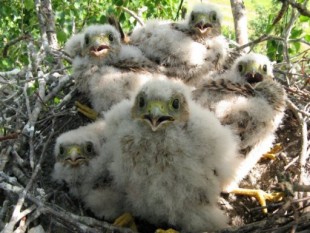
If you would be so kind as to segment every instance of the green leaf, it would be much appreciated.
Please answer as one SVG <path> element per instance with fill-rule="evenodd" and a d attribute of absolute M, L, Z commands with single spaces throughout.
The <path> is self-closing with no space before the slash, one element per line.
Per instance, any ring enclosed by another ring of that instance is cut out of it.
<path fill-rule="evenodd" d="M 80 2 L 76 1 L 75 0 L 74 4 L 73 4 L 75 9 L 79 9 L 81 5 Z"/>
<path fill-rule="evenodd" d="M 305 41 L 310 42 L 310 35 L 305 35 L 304 37 Z"/>
<path fill-rule="evenodd" d="M 34 9 L 34 1 L 32 0 L 24 0 L 24 3 L 25 9 L 29 10 Z"/>
<path fill-rule="evenodd" d="M 54 104 L 59 104 L 61 101 L 62 100 L 57 97 L 55 97 L 53 101 L 54 101 Z"/>
<path fill-rule="evenodd" d="M 301 15 L 299 18 L 300 22 L 309 22 L 309 17 Z"/>
<path fill-rule="evenodd" d="M 67 34 L 62 30 L 61 31 L 57 31 L 57 39 L 61 42 L 65 42 L 67 38 Z"/>
<path fill-rule="evenodd" d="M 301 45 L 301 43 L 299 42 L 296 42 L 292 43 L 292 44 L 294 48 L 295 53 L 300 51 Z"/>
<path fill-rule="evenodd" d="M 303 32 L 303 30 L 301 29 L 293 28 L 291 34 L 291 38 L 296 38 L 300 37 Z"/>

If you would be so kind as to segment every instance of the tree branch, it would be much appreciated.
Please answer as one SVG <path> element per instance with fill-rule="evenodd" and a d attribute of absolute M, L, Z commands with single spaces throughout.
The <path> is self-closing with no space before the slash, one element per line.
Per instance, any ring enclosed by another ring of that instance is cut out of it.
<path fill-rule="evenodd" d="M 137 14 L 125 7 L 121 6 L 120 7 L 120 8 L 137 20 L 138 23 L 142 26 L 144 26 L 144 22 L 143 21 Z"/>
<path fill-rule="evenodd" d="M 8 51 L 9 47 L 10 47 L 15 44 L 22 40 L 26 40 L 31 38 L 31 36 L 26 34 L 20 36 L 19 37 L 14 39 L 9 42 L 4 46 L 3 51 L 2 53 L 4 58 L 6 58 L 8 55 Z"/>
<path fill-rule="evenodd" d="M 281 0 L 281 2 L 288 2 L 292 7 L 297 9 L 300 14 L 305 16 L 310 17 L 310 11 L 306 8 L 306 4 L 302 5 L 301 3 L 297 3 L 296 1 L 292 0 Z M 307 2 L 306 0 L 305 2 Z"/>
<path fill-rule="evenodd" d="M 106 222 L 104 222 L 88 217 L 82 217 L 63 210 L 59 207 L 55 205 L 51 206 L 48 204 L 43 202 L 29 193 L 25 194 L 25 198 L 36 205 L 39 211 L 43 214 L 51 216 L 56 219 L 58 219 L 63 225 L 76 228 L 79 232 L 92 233 L 98 233 L 103 231 L 101 230 L 109 230 L 114 232 L 127 233 L 132 233 L 131 229 L 126 228 L 122 228 L 114 226 Z M 6 182 L 0 181 L 0 189 L 13 193 L 17 194 L 24 193 L 23 188 L 16 186 L 10 184 Z"/>

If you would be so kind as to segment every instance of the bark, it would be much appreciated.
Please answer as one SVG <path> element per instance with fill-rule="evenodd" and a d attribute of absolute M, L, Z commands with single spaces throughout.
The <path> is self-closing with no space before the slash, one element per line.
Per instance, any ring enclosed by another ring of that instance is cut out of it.
<path fill-rule="evenodd" d="M 47 41 L 49 45 L 52 49 L 57 49 L 59 48 L 57 38 L 55 27 L 55 21 L 54 14 L 52 8 L 51 1 L 49 0 L 35 0 L 36 10 L 40 26 L 42 39 Z"/>
<path fill-rule="evenodd" d="M 243 45 L 248 43 L 247 21 L 246 10 L 243 1 L 244 0 L 230 0 L 231 4 L 231 6 L 234 22 L 234 26 L 235 30 L 236 40 L 239 45 Z"/>

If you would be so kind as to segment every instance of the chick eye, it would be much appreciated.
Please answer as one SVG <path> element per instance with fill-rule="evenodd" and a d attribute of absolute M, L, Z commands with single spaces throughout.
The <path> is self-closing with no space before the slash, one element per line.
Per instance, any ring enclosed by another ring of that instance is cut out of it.
<path fill-rule="evenodd" d="M 61 145 L 60 144 L 59 151 L 59 155 L 64 155 L 65 151 L 64 147 Z"/>
<path fill-rule="evenodd" d="M 244 65 L 240 64 L 238 66 L 238 71 L 241 73 L 243 70 L 243 66 Z"/>
<path fill-rule="evenodd" d="M 87 153 L 92 153 L 93 151 L 93 144 L 91 142 L 87 142 L 85 148 Z"/>
<path fill-rule="evenodd" d="M 172 103 L 172 107 L 177 110 L 178 109 L 180 108 L 180 104 L 179 99 L 174 99 Z"/>
<path fill-rule="evenodd" d="M 211 15 L 211 19 L 212 21 L 216 21 L 217 20 L 217 16 L 216 12 L 212 12 Z"/>
<path fill-rule="evenodd" d="M 145 101 L 144 97 L 140 96 L 142 97 L 139 97 L 139 107 L 142 108 L 145 106 Z"/>
<path fill-rule="evenodd" d="M 108 37 L 109 41 L 111 41 L 111 43 L 114 39 L 113 35 L 111 34 L 109 34 Z"/>
<path fill-rule="evenodd" d="M 263 71 L 266 72 L 267 72 L 267 65 L 265 65 L 267 64 L 263 65 Z"/>
<path fill-rule="evenodd" d="M 191 16 L 191 21 L 194 21 L 195 19 L 195 15 L 193 13 Z"/>
<path fill-rule="evenodd" d="M 85 43 L 87 46 L 90 42 L 90 39 L 88 34 L 86 34 L 85 37 Z"/>

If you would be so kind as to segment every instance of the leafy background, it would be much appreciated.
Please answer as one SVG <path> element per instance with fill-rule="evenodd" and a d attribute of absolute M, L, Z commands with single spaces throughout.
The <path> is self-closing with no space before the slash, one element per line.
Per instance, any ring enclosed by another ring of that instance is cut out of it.
<path fill-rule="evenodd" d="M 81 30 L 84 26 L 95 23 L 106 23 L 106 19 L 107 15 L 114 14 L 120 21 L 125 32 L 129 32 L 136 24 L 136 19 L 124 11 L 121 7 L 125 7 L 131 10 L 144 20 L 151 18 L 176 19 L 181 17 L 181 12 L 177 13 L 182 0 L 155 0 L 151 1 L 145 0 L 117 0 L 111 1 L 95 0 L 81 1 L 69 0 L 65 1 L 57 0 L 53 0 L 52 5 L 55 15 L 57 39 L 61 48 L 72 34 Z M 23 67 L 28 61 L 26 51 L 27 44 L 23 40 L 9 47 L 6 54 L 3 54 L 3 50 L 6 44 L 24 35 L 30 35 L 34 40 L 38 40 L 40 37 L 39 25 L 35 8 L 35 1 L 31 0 L 0 0 L 0 51 L 2 55 L 0 62 L 0 69 L 5 71 Z M 245 5 L 247 10 L 249 34 L 250 41 L 265 33 L 270 32 L 270 26 L 281 6 L 279 1 L 271 0 L 246 0 Z M 257 52 L 265 53 L 273 60 L 280 62 L 283 60 L 283 41 L 270 40 L 257 45 L 254 49 Z M 219 5 L 224 16 L 223 31 L 226 37 L 234 40 L 233 20 L 229 0 L 214 0 L 210 1 Z M 303 39 L 310 44 L 310 22 L 308 17 L 304 16 L 299 16 L 290 34 L 289 39 Z M 283 14 L 285 14 L 281 21 L 273 28 L 272 34 L 276 36 L 282 36 L 286 29 L 292 10 L 290 9 Z M 292 57 L 309 47 L 298 41 L 290 42 L 289 52 Z M 184 1 L 182 5 L 183 9 L 190 8 L 191 5 L 198 1 Z"/>

